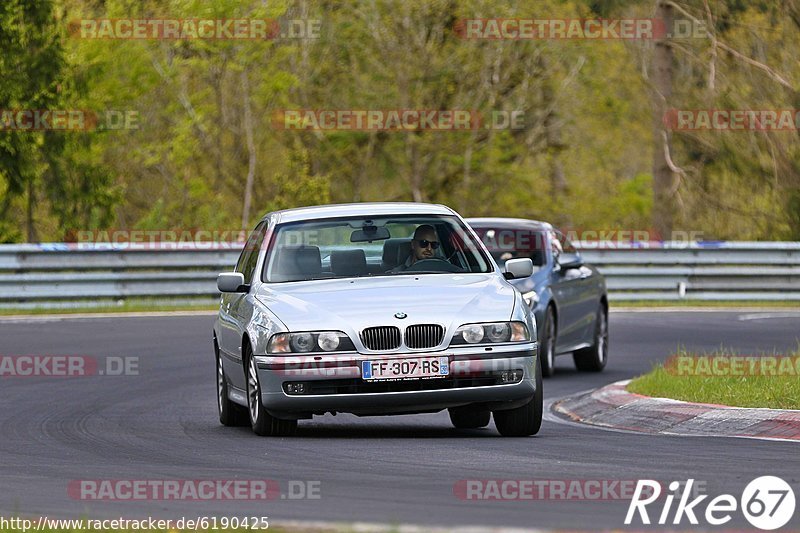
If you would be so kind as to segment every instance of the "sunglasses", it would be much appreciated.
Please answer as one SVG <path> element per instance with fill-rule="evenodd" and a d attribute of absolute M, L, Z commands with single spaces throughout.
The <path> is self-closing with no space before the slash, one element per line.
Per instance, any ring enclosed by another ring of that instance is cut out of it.
<path fill-rule="evenodd" d="M 429 246 L 434 250 L 438 249 L 441 243 L 438 241 L 430 241 L 423 239 L 422 240 L 418 240 L 416 241 L 418 244 L 420 248 L 428 248 Z"/>

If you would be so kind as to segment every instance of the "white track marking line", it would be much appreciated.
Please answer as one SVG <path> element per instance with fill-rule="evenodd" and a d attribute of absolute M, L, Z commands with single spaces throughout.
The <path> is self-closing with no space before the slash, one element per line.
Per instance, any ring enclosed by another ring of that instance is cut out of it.
<path fill-rule="evenodd" d="M 792 312 L 783 312 L 781 313 L 759 313 L 743 314 L 736 318 L 740 321 L 761 320 L 772 319 L 779 318 L 777 319 L 789 318 L 800 319 L 800 312 L 790 313 Z"/>

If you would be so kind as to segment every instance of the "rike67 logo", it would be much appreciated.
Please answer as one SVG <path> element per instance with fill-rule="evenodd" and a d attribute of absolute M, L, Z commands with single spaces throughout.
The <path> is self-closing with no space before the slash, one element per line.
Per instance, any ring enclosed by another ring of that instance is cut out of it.
<path fill-rule="evenodd" d="M 698 516 L 705 519 L 706 524 L 717 526 L 728 523 L 732 518 L 733 513 L 740 511 L 751 525 L 761 530 L 774 530 L 783 526 L 793 517 L 795 509 L 795 495 L 790 485 L 781 478 L 773 476 L 762 476 L 751 481 L 745 488 L 739 500 L 731 494 L 722 494 L 705 503 L 705 509 L 702 513 L 702 504 L 709 495 L 697 495 L 690 500 L 694 479 L 689 479 L 684 483 L 674 481 L 669 484 L 669 493 L 663 499 L 664 503 L 656 523 L 662 525 L 669 523 L 679 525 L 685 517 L 690 524 L 699 525 Z M 654 480 L 638 480 L 624 523 L 630 526 L 637 514 L 642 524 L 652 524 L 647 507 L 660 499 L 662 490 L 661 484 Z M 676 498 L 678 502 L 673 513 L 672 506 Z M 658 512 L 654 504 L 649 510 Z M 678 493 L 682 486 L 682 492 Z"/>

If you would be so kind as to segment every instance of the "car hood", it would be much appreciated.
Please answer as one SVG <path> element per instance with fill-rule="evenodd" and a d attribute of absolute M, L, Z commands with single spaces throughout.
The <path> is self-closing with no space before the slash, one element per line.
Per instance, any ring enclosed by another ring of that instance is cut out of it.
<path fill-rule="evenodd" d="M 290 331 L 339 330 L 354 334 L 366 327 L 382 325 L 395 325 L 429 323 L 441 324 L 446 328 L 472 322 L 509 320 L 513 311 L 515 289 L 499 276 L 493 274 L 435 274 L 293 282 L 279 285 L 261 286 L 255 297 L 273 312 Z M 402 320 L 395 317 L 395 313 L 403 313 L 408 316 Z"/>

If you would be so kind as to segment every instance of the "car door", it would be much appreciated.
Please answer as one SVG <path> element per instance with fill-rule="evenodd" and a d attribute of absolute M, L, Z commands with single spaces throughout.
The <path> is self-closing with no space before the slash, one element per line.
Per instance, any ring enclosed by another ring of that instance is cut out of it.
<path fill-rule="evenodd" d="M 244 389 L 245 385 L 241 351 L 241 343 L 246 326 L 252 311 L 248 293 L 223 293 L 220 315 L 220 322 L 223 339 L 220 347 L 228 357 L 223 357 L 223 364 L 226 374 L 235 387 Z M 251 233 L 238 259 L 235 271 L 243 274 L 245 282 L 248 286 L 252 283 L 259 256 L 266 233 L 267 221 L 262 221 Z"/>
<path fill-rule="evenodd" d="M 598 281 L 594 270 L 587 265 L 583 264 L 572 274 L 572 282 L 574 293 L 576 317 L 574 345 L 579 347 L 593 343 L 594 325 L 599 304 L 599 292 L 597 288 Z M 566 253 L 574 254 L 580 257 L 580 253 L 572 243 L 561 233 L 557 232 Z"/>
<path fill-rule="evenodd" d="M 561 352 L 570 350 L 579 343 L 581 331 L 582 305 L 581 298 L 582 290 L 580 269 L 564 268 L 560 266 L 559 260 L 563 254 L 577 252 L 571 244 L 563 236 L 560 232 L 553 230 L 548 232 L 550 242 L 552 266 L 551 283 L 551 291 L 556 302 L 558 313 L 558 325 L 556 351 Z"/>

